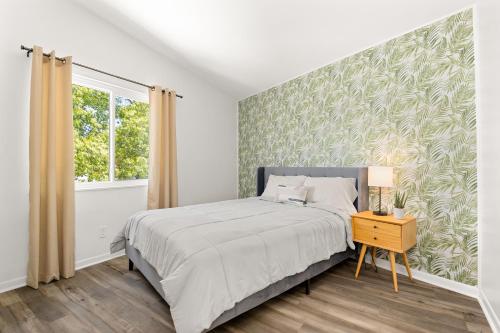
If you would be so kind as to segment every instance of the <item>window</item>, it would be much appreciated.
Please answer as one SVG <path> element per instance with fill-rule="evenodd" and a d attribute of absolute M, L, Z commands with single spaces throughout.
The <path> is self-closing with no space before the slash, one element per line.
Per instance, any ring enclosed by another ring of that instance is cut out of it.
<path fill-rule="evenodd" d="M 73 79 L 73 110 L 75 161 L 75 180 L 78 189 L 99 188 L 145 184 L 148 174 L 148 158 L 149 146 L 148 142 L 149 128 L 149 107 L 146 94 L 138 91 L 134 91 L 80 76 L 75 75 Z"/>
<path fill-rule="evenodd" d="M 149 104 L 133 100 L 125 97 L 117 96 L 115 99 L 115 180 L 147 179 L 148 175 L 148 160 L 149 144 L 148 140 Z"/>

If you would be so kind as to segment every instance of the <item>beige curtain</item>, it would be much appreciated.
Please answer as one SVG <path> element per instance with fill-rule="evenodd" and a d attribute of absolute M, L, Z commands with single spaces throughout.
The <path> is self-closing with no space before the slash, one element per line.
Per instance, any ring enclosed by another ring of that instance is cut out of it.
<path fill-rule="evenodd" d="M 47 282 L 73 276 L 75 271 L 74 248 L 74 180 L 72 106 L 72 70 L 71 57 L 65 58 L 64 62 L 55 59 L 55 52 L 50 53 L 50 57 L 44 57 L 42 48 L 35 46 L 33 51 L 31 81 L 30 110 L 29 165 L 29 200 L 30 204 L 29 223 L 29 253 L 27 283 L 34 288 L 38 288 L 39 282 Z"/>
<path fill-rule="evenodd" d="M 149 169 L 148 192 L 148 209 L 157 209 L 162 208 L 177 207 L 178 203 L 177 182 L 177 161 L 176 138 L 176 95 L 175 91 L 162 91 L 162 87 L 156 86 L 149 93 L 150 110 L 149 135 Z"/>

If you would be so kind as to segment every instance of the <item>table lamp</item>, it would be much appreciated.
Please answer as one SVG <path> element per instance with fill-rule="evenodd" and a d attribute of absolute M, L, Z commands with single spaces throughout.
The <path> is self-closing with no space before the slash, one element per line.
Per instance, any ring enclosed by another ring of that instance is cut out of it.
<path fill-rule="evenodd" d="M 373 215 L 383 216 L 387 216 L 387 211 L 382 211 L 381 204 L 381 187 L 393 187 L 393 167 L 377 166 L 368 166 L 368 186 L 379 187 L 379 200 L 378 211 L 373 211 Z"/>

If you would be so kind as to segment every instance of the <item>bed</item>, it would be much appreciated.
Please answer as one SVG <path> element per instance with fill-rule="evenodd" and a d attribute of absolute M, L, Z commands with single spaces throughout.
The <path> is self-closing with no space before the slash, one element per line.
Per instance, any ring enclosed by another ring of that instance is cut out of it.
<path fill-rule="evenodd" d="M 260 198 L 271 175 L 284 176 L 333 177 L 354 178 L 358 194 L 353 206 L 359 211 L 368 209 L 367 168 L 313 167 L 260 167 L 257 171 L 257 197 L 169 209 L 140 212 L 130 218 L 121 234 L 112 242 L 112 253 L 125 248 L 131 269 L 135 266 L 169 305 L 177 333 L 206 332 L 280 294 L 293 287 L 303 283 L 309 288 L 308 280 L 355 254 L 350 235 L 350 216 L 344 212 L 321 206 L 302 207 L 277 203 Z"/>

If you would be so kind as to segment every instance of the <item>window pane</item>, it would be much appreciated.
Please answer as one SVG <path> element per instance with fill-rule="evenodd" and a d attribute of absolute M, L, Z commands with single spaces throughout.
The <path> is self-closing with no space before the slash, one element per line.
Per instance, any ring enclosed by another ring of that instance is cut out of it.
<path fill-rule="evenodd" d="M 149 104 L 121 97 L 115 97 L 115 104 L 116 109 L 115 116 L 115 180 L 146 179 L 148 175 L 148 158 L 149 146 L 148 142 L 149 120 Z"/>
<path fill-rule="evenodd" d="M 109 180 L 109 94 L 102 91 L 77 85 L 73 85 L 73 116 L 75 155 L 75 180 L 80 182 L 103 181 Z"/>

